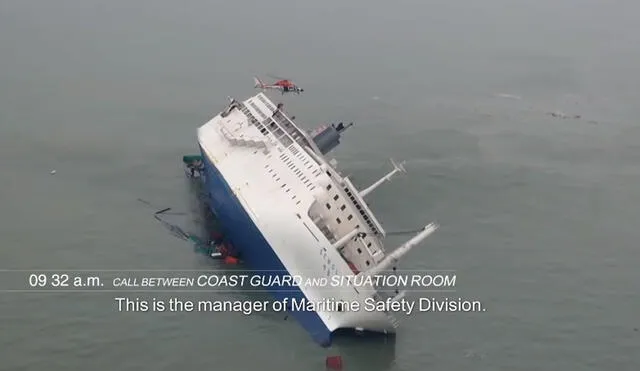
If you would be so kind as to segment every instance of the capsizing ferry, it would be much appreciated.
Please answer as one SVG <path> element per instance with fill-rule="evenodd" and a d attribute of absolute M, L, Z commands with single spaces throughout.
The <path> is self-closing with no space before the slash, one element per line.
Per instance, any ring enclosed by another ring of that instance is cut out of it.
<path fill-rule="evenodd" d="M 383 242 L 387 234 L 364 200 L 379 186 L 397 173 L 405 171 L 403 164 L 392 161 L 394 169 L 367 188 L 360 190 L 349 179 L 338 171 L 335 159 L 327 160 L 326 155 L 340 143 L 341 136 L 352 124 L 324 125 L 311 132 L 303 131 L 287 114 L 281 104 L 275 104 L 263 92 L 242 101 L 229 97 L 230 103 L 218 114 L 198 129 L 197 136 L 203 163 L 202 175 L 207 201 L 234 253 L 256 273 L 272 276 L 296 276 L 311 278 L 355 275 L 359 277 L 379 274 L 395 265 L 401 257 L 438 228 L 436 223 L 429 223 L 412 238 L 391 252 L 386 252 Z M 271 285 L 265 288 L 275 300 L 318 302 L 333 300 L 361 303 L 360 310 L 313 311 L 289 308 L 290 313 L 320 345 L 329 346 L 335 330 L 352 329 L 358 331 L 394 334 L 400 322 L 388 311 L 365 311 L 365 304 L 373 299 L 381 301 L 403 300 L 405 291 L 388 292 L 371 285 L 337 287 L 291 286 Z"/>

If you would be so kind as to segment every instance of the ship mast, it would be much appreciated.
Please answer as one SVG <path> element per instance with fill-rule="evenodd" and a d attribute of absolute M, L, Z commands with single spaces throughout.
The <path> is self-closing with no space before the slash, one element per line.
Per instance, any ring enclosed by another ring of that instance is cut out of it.
<path fill-rule="evenodd" d="M 375 275 L 389 267 L 396 264 L 400 259 L 414 247 L 420 243 L 436 230 L 440 227 L 435 223 L 431 223 L 427 225 L 413 237 L 390 253 L 386 255 L 386 257 L 373 267 L 366 271 L 359 273 L 359 276 L 365 275 L 368 276 Z M 394 169 L 367 188 L 357 193 L 362 197 L 365 197 L 386 181 L 389 181 L 396 173 L 401 172 L 406 173 L 404 166 L 404 162 L 397 163 L 391 158 L 391 162 L 394 167 Z"/>
<path fill-rule="evenodd" d="M 396 173 L 401 172 L 406 173 L 404 166 L 404 162 L 400 163 L 401 164 L 396 163 L 392 158 L 391 162 L 394 167 L 394 169 L 374 183 L 365 189 L 359 192 L 361 197 L 365 197 L 386 181 L 389 181 Z"/>

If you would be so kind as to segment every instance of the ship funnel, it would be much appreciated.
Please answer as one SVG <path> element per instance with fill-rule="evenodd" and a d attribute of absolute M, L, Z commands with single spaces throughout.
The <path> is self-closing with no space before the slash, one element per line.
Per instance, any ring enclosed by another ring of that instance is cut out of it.
<path fill-rule="evenodd" d="M 404 166 L 404 162 L 397 163 L 392 159 L 390 160 L 394 168 L 394 169 L 367 188 L 359 192 L 360 196 L 364 197 L 370 193 L 386 181 L 389 181 L 396 173 L 401 172 L 406 173 Z"/>
<path fill-rule="evenodd" d="M 389 254 L 375 266 L 365 272 L 359 273 L 362 275 L 375 275 L 398 262 L 400 258 L 410 251 L 414 247 L 420 243 L 439 228 L 438 223 L 431 223 L 409 240 Z"/>
<path fill-rule="evenodd" d="M 354 125 L 353 122 L 346 125 L 341 122 L 337 125 L 333 124 L 321 127 L 313 137 L 313 140 L 323 155 L 324 155 L 332 150 L 340 144 L 340 139 L 341 135 L 345 130 Z"/>

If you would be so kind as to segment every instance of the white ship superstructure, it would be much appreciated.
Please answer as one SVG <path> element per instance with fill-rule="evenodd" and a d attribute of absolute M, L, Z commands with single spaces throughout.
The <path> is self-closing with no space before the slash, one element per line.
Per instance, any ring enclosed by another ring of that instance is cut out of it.
<path fill-rule="evenodd" d="M 437 224 L 429 224 L 413 238 L 389 254 L 384 247 L 385 231 L 364 200 L 374 189 L 400 171 L 404 171 L 402 164 L 393 163 L 394 169 L 373 185 L 360 190 L 337 170 L 334 161 L 327 161 L 324 156 L 339 143 L 340 135 L 350 125 L 326 125 L 312 135 L 302 130 L 262 92 L 242 102 L 231 99 L 229 107 L 198 129 L 198 139 L 205 164 L 205 182 L 210 198 L 210 206 L 221 222 L 225 235 L 229 237 L 233 246 L 251 268 L 257 271 L 272 271 L 272 275 L 292 275 L 310 278 L 329 277 L 336 275 L 370 275 L 392 267 L 401 256 L 437 229 Z M 338 329 L 349 328 L 379 332 L 394 332 L 399 323 L 390 313 L 360 310 L 331 312 L 291 312 L 318 342 L 329 343 L 331 333 Z M 292 298 L 319 301 L 329 298 L 337 300 L 364 302 L 368 297 L 383 298 L 374 287 L 305 287 L 293 289 L 289 287 L 266 287 L 277 299 Z"/>

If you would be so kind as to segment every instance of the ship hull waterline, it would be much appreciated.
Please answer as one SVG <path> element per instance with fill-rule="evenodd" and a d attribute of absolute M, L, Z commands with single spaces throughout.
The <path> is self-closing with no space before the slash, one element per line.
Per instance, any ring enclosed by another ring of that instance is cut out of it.
<path fill-rule="evenodd" d="M 226 239 L 231 242 L 234 252 L 239 253 L 244 261 L 252 270 L 273 276 L 283 276 L 288 275 L 288 271 L 247 213 L 231 188 L 222 175 L 208 157 L 205 151 L 201 147 L 200 150 L 204 161 L 205 187 L 207 198 L 207 205 L 220 221 L 221 227 Z M 331 344 L 332 333 L 325 324 L 317 313 L 309 311 L 290 311 L 290 313 L 314 339 L 320 345 L 326 347 Z M 296 287 L 274 285 L 264 288 L 277 300 L 282 300 L 286 298 L 300 300 L 307 299 L 303 292 Z"/>

